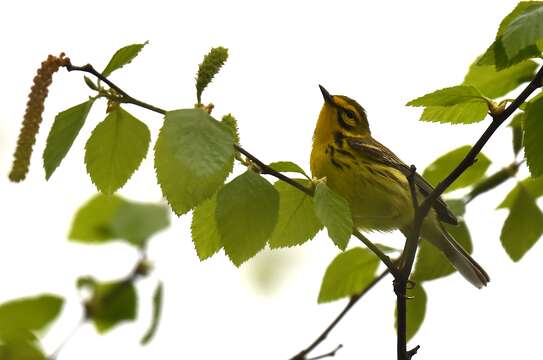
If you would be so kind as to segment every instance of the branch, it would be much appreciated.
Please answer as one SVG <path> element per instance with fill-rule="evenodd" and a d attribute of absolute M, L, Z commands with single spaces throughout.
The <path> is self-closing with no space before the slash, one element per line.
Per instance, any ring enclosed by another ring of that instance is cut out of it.
<path fill-rule="evenodd" d="M 96 70 L 91 64 L 80 66 L 73 66 L 70 62 L 65 66 L 68 71 L 79 71 L 91 74 L 115 90 L 115 92 L 121 96 L 118 100 L 124 103 L 128 103 L 139 106 L 154 112 L 164 115 L 167 111 L 161 108 L 149 104 L 134 98 Z M 270 175 L 285 182 L 312 197 L 315 191 L 311 188 L 308 188 L 298 182 L 271 168 L 238 144 L 234 144 L 234 148 L 245 156 L 258 166 L 262 174 Z M 389 258 L 369 240 L 356 230 L 352 233 L 358 238 L 372 251 L 381 259 L 393 274 L 396 274 L 396 269 Z"/>
<path fill-rule="evenodd" d="M 401 276 L 395 278 L 394 288 L 397 295 L 398 330 L 397 339 L 397 350 L 398 360 L 410 360 L 413 355 L 418 351 L 419 346 L 407 352 L 406 343 L 406 318 L 407 314 L 406 303 L 407 298 L 406 293 L 408 284 L 414 261 L 423 222 L 436 201 L 447 188 L 463 173 L 475 162 L 478 155 L 491 137 L 496 131 L 519 107 L 535 90 L 542 86 L 543 72 L 542 66 L 532 80 L 513 102 L 506 108 L 502 111 L 497 111 L 491 112 L 492 120 L 490 124 L 464 158 L 449 174 L 444 180 L 437 185 L 434 189 L 419 206 L 416 198 L 416 192 L 413 179 L 414 171 L 414 166 L 411 167 L 411 173 L 408 178 L 415 213 L 410 234 L 407 238 L 405 246 L 401 256 L 401 260 L 399 272 Z"/>
<path fill-rule="evenodd" d="M 501 112 L 492 115 L 493 120 L 464 158 L 450 173 L 443 181 L 438 184 L 435 188 L 426 198 L 419 208 L 419 212 L 415 218 L 414 225 L 414 233 L 420 235 L 421 226 L 424 219 L 427 215 L 435 202 L 448 187 L 469 167 L 476 161 L 477 156 L 495 132 L 519 107 L 533 92 L 542 86 L 543 74 L 543 67 L 541 67 L 532 80 L 511 104 Z M 410 256 L 403 265 L 406 270 L 411 269 L 414 261 L 414 254 L 408 254 L 413 256 Z"/>
<path fill-rule="evenodd" d="M 342 319 L 359 300 L 377 284 L 390 273 L 389 269 L 384 271 L 377 277 L 363 290 L 358 294 L 351 297 L 347 305 L 333 321 L 313 343 L 293 357 L 289 360 L 308 360 L 307 355 L 326 339 L 329 334 Z"/>

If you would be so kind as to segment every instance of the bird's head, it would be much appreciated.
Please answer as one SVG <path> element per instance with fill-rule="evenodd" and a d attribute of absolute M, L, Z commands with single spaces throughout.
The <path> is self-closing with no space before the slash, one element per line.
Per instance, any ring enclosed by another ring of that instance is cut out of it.
<path fill-rule="evenodd" d="M 365 111 L 356 101 L 348 97 L 340 95 L 331 95 L 323 86 L 319 85 L 324 101 L 324 103 L 319 116 L 316 133 L 320 127 L 327 132 L 333 133 L 339 131 L 347 135 L 370 135 L 370 130 Z"/>

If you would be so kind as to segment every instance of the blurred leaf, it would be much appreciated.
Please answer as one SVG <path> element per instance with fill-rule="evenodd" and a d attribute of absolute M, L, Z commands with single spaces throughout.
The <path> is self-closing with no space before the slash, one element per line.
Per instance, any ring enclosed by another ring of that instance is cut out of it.
<path fill-rule="evenodd" d="M 543 214 L 536 204 L 535 198 L 531 196 L 527 189 L 519 183 L 518 187 L 518 192 L 510 209 L 510 213 L 505 222 L 500 237 L 502 245 L 510 257 L 514 261 L 519 261 L 524 255 L 535 243 L 543 233 Z"/>
<path fill-rule="evenodd" d="M 247 171 L 224 186 L 217 194 L 216 217 L 217 225 L 225 252 L 237 267 L 263 249 L 277 222 L 279 205 L 279 195 L 276 189 L 265 179 L 251 170 Z"/>
<path fill-rule="evenodd" d="M 87 303 L 87 316 L 91 319 L 99 333 L 103 334 L 124 321 L 131 321 L 136 319 L 137 301 L 137 295 L 132 281 L 128 280 L 121 280 L 123 281 L 103 282 L 104 283 L 94 282 L 92 289 L 92 296 Z"/>
<path fill-rule="evenodd" d="M 197 100 L 200 105 L 201 101 L 201 95 L 203 91 L 209 84 L 212 80 L 214 76 L 218 73 L 220 69 L 226 61 L 228 57 L 228 50 L 223 47 L 217 47 L 211 49 L 209 53 L 204 57 L 203 62 L 199 66 L 196 80 Z"/>
<path fill-rule="evenodd" d="M 447 153 L 437 159 L 424 170 L 423 177 L 430 183 L 435 186 L 447 176 L 465 157 L 471 149 L 471 145 L 466 145 Z M 483 177 L 491 162 L 482 152 L 477 157 L 477 161 L 466 170 L 451 186 L 449 186 L 445 192 L 449 192 L 458 189 L 472 185 Z"/>
<path fill-rule="evenodd" d="M 201 109 L 182 109 L 166 113 L 164 123 L 155 146 L 155 166 L 158 181 L 166 198 L 177 215 L 182 215 L 213 195 L 224 182 L 233 167 L 234 155 L 233 140 L 231 132 L 227 127 L 214 119 L 206 112 Z"/>
<path fill-rule="evenodd" d="M 0 304 L 0 320 L 2 337 L 8 336 L 6 334 L 11 333 L 20 329 L 24 330 L 37 331 L 44 330 L 59 314 L 62 308 L 64 300 L 56 295 L 43 294 L 39 296 L 17 299 Z"/>
<path fill-rule="evenodd" d="M 530 6 L 527 5 L 523 12 L 514 18 L 505 28 L 502 35 L 501 40 L 508 58 L 514 58 L 522 50 L 530 46 L 536 45 L 539 40 L 543 39 L 543 26 L 540 25 L 543 23 L 543 3 L 539 2 Z"/>
<path fill-rule="evenodd" d="M 415 266 L 412 278 L 415 282 L 419 282 L 437 279 L 448 275 L 456 271 L 442 252 L 436 247 L 428 241 L 425 240 L 420 243 Z M 465 222 L 461 222 L 456 226 L 448 224 L 443 224 L 445 228 L 449 233 L 468 253 L 472 253 L 472 243 L 469 231 Z"/>
<path fill-rule="evenodd" d="M 476 183 L 472 188 L 465 198 L 468 199 L 465 201 L 470 201 L 474 198 L 495 188 L 502 184 L 506 181 L 514 177 L 518 171 L 519 164 L 513 163 L 506 167 L 501 169 L 487 177 L 484 178 Z"/>
<path fill-rule="evenodd" d="M 326 184 L 321 182 L 316 187 L 315 194 L 313 198 L 315 209 L 315 214 L 320 221 L 327 229 L 328 235 L 336 245 L 343 251 L 347 246 L 353 230 L 353 223 L 350 208 L 348 202 L 342 197 L 330 189 Z"/>
<path fill-rule="evenodd" d="M 445 201 L 447 205 L 454 215 L 458 217 L 462 217 L 465 213 L 465 201 L 462 199 L 449 199 Z"/>
<path fill-rule="evenodd" d="M 84 81 L 85 83 L 90 89 L 95 91 L 99 91 L 99 88 L 96 83 L 87 76 L 84 76 Z"/>
<path fill-rule="evenodd" d="M 143 203 L 131 202 L 115 195 L 109 196 L 97 194 L 77 211 L 70 230 L 69 239 L 73 241 L 85 243 L 102 243 L 117 239 L 123 239 L 134 245 L 140 246 L 153 235 L 157 232 L 169 226 L 169 211 L 164 206 L 150 203 Z"/>
<path fill-rule="evenodd" d="M 111 219 L 111 228 L 115 237 L 123 239 L 137 246 L 142 246 L 151 237 L 156 233 L 166 228 L 170 225 L 169 214 L 169 209 L 163 205 L 155 204 L 139 203 L 123 201 L 118 208 Z"/>
<path fill-rule="evenodd" d="M 421 284 L 417 284 L 413 289 L 408 289 L 406 294 L 408 297 L 412 297 L 412 299 L 408 299 L 406 303 L 407 305 L 407 328 L 406 335 L 408 341 L 415 335 L 420 328 L 424 320 L 426 311 L 427 300 L 427 296 Z M 397 311 L 395 314 L 395 326 L 397 329 Z"/>
<path fill-rule="evenodd" d="M 375 278 L 375 272 L 379 264 L 379 259 L 367 249 L 357 247 L 341 253 L 335 257 L 326 270 L 321 286 L 318 299 L 318 303 L 323 303 L 332 301 L 357 294 L 364 290 Z"/>
<path fill-rule="evenodd" d="M 140 342 L 141 345 L 145 345 L 149 343 L 149 342 L 154 336 L 158 327 L 161 315 L 162 304 L 163 284 L 162 282 L 159 282 L 154 292 L 153 299 L 153 314 L 152 321 L 150 326 L 143 337 Z"/>
<path fill-rule="evenodd" d="M 48 136 L 46 147 L 43 154 L 44 167 L 46 174 L 46 179 L 48 180 L 67 154 L 85 121 L 95 99 L 91 99 L 61 112 L 56 116 L 53 124 Z"/>
<path fill-rule="evenodd" d="M 106 67 L 102 72 L 102 75 L 106 77 L 110 75 L 113 71 L 117 70 L 130 63 L 139 53 L 146 44 L 148 44 L 148 40 L 144 43 L 140 44 L 134 44 L 126 46 L 117 50 L 110 60 Z"/>
<path fill-rule="evenodd" d="M 125 184 L 146 156 L 150 140 L 150 133 L 148 127 L 119 106 L 108 115 L 101 123 L 96 126 L 87 142 L 85 149 L 85 161 L 88 172 L 93 182 L 102 193 L 112 194 Z"/>
<path fill-rule="evenodd" d="M 114 196 L 107 196 L 100 193 L 94 196 L 77 211 L 73 220 L 69 234 L 69 239 L 73 241 L 88 243 L 102 243 L 116 238 L 111 228 L 111 220 L 120 206 L 124 201 L 120 197 Z"/>
<path fill-rule="evenodd" d="M 407 106 L 450 106 L 462 103 L 471 102 L 481 102 L 486 103 L 485 99 L 478 89 L 472 86 L 464 85 L 459 85 L 438 90 L 415 99 L 407 103 Z"/>
<path fill-rule="evenodd" d="M 469 124 L 481 121 L 487 116 L 488 111 L 488 107 L 486 103 L 478 102 L 468 102 L 466 103 L 462 103 L 450 106 L 431 106 L 425 108 L 421 116 L 422 121 L 457 124 Z"/>
<path fill-rule="evenodd" d="M 521 112 L 516 115 L 510 123 L 509 126 L 512 130 L 512 141 L 513 151 L 515 156 L 519 154 L 522 149 L 524 145 L 523 142 L 524 130 L 525 116 L 525 112 Z"/>
<path fill-rule="evenodd" d="M 268 165 L 271 168 L 276 171 L 281 172 L 285 172 L 298 173 L 304 176 L 309 180 L 311 180 L 310 178 L 300 166 L 292 162 L 288 161 L 279 161 L 277 162 L 273 162 Z"/>
<path fill-rule="evenodd" d="M 191 230 L 192 238 L 198 257 L 202 261 L 212 256 L 222 248 L 221 240 L 215 216 L 217 198 L 216 194 L 206 200 L 196 207 L 193 212 L 192 219 Z"/>
<path fill-rule="evenodd" d="M 533 177 L 535 177 L 543 175 L 543 97 L 533 102 L 527 107 L 525 120 L 524 139 L 525 154 L 527 160 L 527 164 Z"/>
<path fill-rule="evenodd" d="M 271 248 L 289 247 L 302 244 L 315 236 L 323 226 L 321 224 L 315 213 L 314 205 L 311 197 L 302 192 L 290 185 L 282 181 L 277 181 L 274 185 L 280 196 L 279 205 L 279 211 L 277 224 L 270 238 L 269 243 Z M 305 186 L 310 186 L 310 181 L 299 179 L 294 179 Z"/>
<path fill-rule="evenodd" d="M 7 339 L 0 337 L 0 360 L 47 360 L 47 358 L 36 341 L 32 340 L 24 339 L 15 339 L 11 338 Z"/>
<path fill-rule="evenodd" d="M 527 191 L 532 198 L 536 199 L 543 196 L 543 177 L 534 178 L 530 177 L 517 183 L 517 185 L 511 190 L 503 201 L 498 205 L 498 209 L 508 208 L 510 209 L 513 205 L 520 190 L 522 188 Z"/>
<path fill-rule="evenodd" d="M 535 71 L 538 66 L 534 61 L 527 60 L 500 71 L 497 71 L 495 65 L 488 65 L 484 66 L 480 65 L 476 62 L 471 65 L 467 74 L 464 80 L 464 84 L 474 86 L 482 92 L 486 97 L 495 98 L 505 95 L 516 88 L 522 83 L 530 81 L 535 76 Z"/>

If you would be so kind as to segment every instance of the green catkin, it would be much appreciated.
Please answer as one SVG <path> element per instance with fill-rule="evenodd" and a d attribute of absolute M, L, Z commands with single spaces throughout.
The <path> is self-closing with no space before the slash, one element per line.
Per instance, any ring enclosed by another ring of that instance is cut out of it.
<path fill-rule="evenodd" d="M 226 61 L 228 57 L 228 50 L 223 47 L 217 47 L 211 49 L 209 53 L 204 57 L 203 62 L 199 66 L 196 79 L 197 102 L 201 105 L 201 95 L 203 91 L 209 84 L 220 69 Z"/>
<path fill-rule="evenodd" d="M 52 82 L 52 77 L 54 73 L 58 71 L 59 67 L 69 64 L 69 58 L 64 57 L 64 52 L 58 57 L 49 55 L 47 60 L 43 61 L 34 78 L 22 124 L 14 156 L 12 168 L 8 178 L 15 183 L 24 180 L 28 171 L 33 147 L 42 119 L 42 115 L 44 108 L 44 102 L 48 94 L 48 88 Z"/>

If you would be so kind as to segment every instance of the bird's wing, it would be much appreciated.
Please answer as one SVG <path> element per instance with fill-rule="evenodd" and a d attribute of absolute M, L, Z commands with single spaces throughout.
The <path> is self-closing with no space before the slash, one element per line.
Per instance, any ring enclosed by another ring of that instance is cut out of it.
<path fill-rule="evenodd" d="M 399 159 L 393 152 L 383 145 L 369 136 L 365 137 L 349 137 L 346 139 L 348 144 L 354 149 L 358 151 L 365 156 L 375 161 L 394 168 L 403 173 L 407 178 L 411 173 L 411 168 Z M 450 210 L 440 196 L 435 202 L 433 206 L 440 220 L 446 223 L 457 225 L 458 221 L 455 215 Z M 421 175 L 415 172 L 414 179 L 416 185 L 424 196 L 428 196 L 434 189 Z"/>

